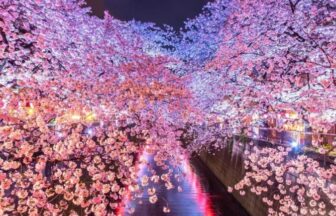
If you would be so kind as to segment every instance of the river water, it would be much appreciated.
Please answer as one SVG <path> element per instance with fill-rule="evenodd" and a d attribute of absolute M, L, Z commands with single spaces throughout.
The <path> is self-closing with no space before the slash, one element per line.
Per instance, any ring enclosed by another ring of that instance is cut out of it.
<path fill-rule="evenodd" d="M 247 216 L 248 214 L 242 207 L 219 181 L 205 166 L 196 156 L 189 161 L 185 161 L 180 167 L 168 168 L 183 170 L 184 176 L 180 182 L 172 180 L 174 188 L 167 190 L 164 181 L 159 181 L 159 183 L 153 183 L 149 180 L 149 185 L 147 185 L 142 197 L 134 200 L 127 200 L 125 204 L 126 206 L 120 213 L 120 215 L 129 216 L 129 215 L 140 216 L 159 216 L 163 215 L 184 216 Z M 155 188 L 158 199 L 155 204 L 150 203 L 148 193 L 146 192 L 147 188 Z M 154 168 L 159 175 L 164 171 L 154 165 L 155 163 L 150 155 L 145 155 L 150 163 Z M 148 174 L 146 167 L 143 167 L 139 177 L 141 179 L 141 175 Z M 180 186 L 182 190 L 179 191 L 177 186 Z"/>

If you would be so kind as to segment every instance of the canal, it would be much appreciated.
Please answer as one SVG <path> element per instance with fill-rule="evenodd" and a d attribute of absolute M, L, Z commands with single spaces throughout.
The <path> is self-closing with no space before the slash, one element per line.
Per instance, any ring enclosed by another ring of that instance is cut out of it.
<path fill-rule="evenodd" d="M 194 156 L 190 161 L 185 161 L 178 167 L 166 167 L 164 168 L 157 166 L 153 159 L 153 156 L 144 153 L 143 157 L 147 159 L 147 164 L 141 166 L 139 173 L 139 179 L 142 179 L 144 175 L 149 176 L 154 171 L 156 175 L 161 176 L 169 170 L 173 173 L 183 172 L 183 178 L 172 178 L 173 187 L 167 189 L 166 181 L 159 180 L 156 184 L 149 180 L 147 185 L 142 188 L 142 196 L 134 199 L 125 200 L 125 206 L 119 214 L 127 216 L 131 215 L 138 216 L 158 216 L 163 215 L 186 216 L 245 216 L 249 215 L 244 209 L 227 190 L 227 189 L 202 162 L 201 160 Z M 157 201 L 151 204 L 150 200 L 154 188 Z"/>

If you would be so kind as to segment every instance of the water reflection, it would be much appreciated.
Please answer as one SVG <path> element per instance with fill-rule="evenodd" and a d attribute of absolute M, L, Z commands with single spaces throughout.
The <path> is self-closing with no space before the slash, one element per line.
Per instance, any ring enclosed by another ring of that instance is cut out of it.
<path fill-rule="evenodd" d="M 144 152 L 141 158 L 146 160 L 148 165 L 142 164 L 140 165 L 139 176 L 150 175 L 154 170 L 156 175 L 160 175 L 171 172 L 171 181 L 174 186 L 172 189 L 167 189 L 164 181 L 160 180 L 157 184 L 150 181 L 148 185 L 144 188 L 142 197 L 133 200 L 129 199 L 125 202 L 126 207 L 120 211 L 120 215 L 151 216 L 169 215 L 184 216 L 227 216 L 240 216 L 248 215 L 242 207 L 236 201 L 231 194 L 227 193 L 225 188 L 204 165 L 201 161 L 195 158 L 190 162 L 186 160 L 178 167 L 169 166 L 164 169 L 156 165 L 153 159 L 153 155 Z M 150 204 L 149 199 L 148 188 L 155 188 L 158 199 L 155 204 Z M 184 178 L 175 178 L 177 172 L 177 176 L 183 173 Z M 180 190 L 179 185 L 182 189 L 182 191 Z"/>

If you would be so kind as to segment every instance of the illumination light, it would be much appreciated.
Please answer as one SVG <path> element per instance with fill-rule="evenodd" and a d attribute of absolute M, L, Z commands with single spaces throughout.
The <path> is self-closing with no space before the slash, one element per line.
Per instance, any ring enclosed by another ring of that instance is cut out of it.
<path fill-rule="evenodd" d="M 298 143 L 296 142 L 292 142 L 291 145 L 293 148 L 297 148 L 298 147 Z"/>
<path fill-rule="evenodd" d="M 85 119 L 86 119 L 87 122 L 91 122 L 95 121 L 96 117 L 96 114 L 92 112 L 91 112 L 87 114 Z"/>
<path fill-rule="evenodd" d="M 73 114 L 71 117 L 71 119 L 77 121 L 81 119 L 81 116 L 77 114 Z"/>
<path fill-rule="evenodd" d="M 94 132 L 92 128 L 88 128 L 86 131 L 86 133 L 90 136 L 92 136 Z"/>
<path fill-rule="evenodd" d="M 27 113 L 30 117 L 31 116 L 35 113 L 35 109 L 33 107 L 29 107 L 28 109 L 27 107 Z"/>

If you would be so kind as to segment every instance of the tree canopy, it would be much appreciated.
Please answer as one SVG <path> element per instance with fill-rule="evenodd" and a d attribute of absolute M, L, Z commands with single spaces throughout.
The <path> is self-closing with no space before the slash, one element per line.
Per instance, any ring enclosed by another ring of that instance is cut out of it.
<path fill-rule="evenodd" d="M 77 214 L 81 211 L 98 215 L 116 215 L 122 199 L 130 191 L 138 191 L 140 186 L 137 181 L 137 163 L 140 152 L 147 148 L 156 155 L 160 163 L 179 164 L 182 152 L 186 155 L 216 146 L 225 146 L 224 140 L 237 133 L 251 135 L 251 128 L 270 118 L 281 119 L 285 110 L 295 111 L 315 132 L 322 131 L 327 132 L 336 122 L 336 3 L 332 0 L 255 0 L 251 1 L 237 0 L 228 1 L 220 0 L 208 4 L 201 15 L 186 22 L 186 28 L 178 34 L 168 27 L 163 30 L 150 23 L 124 22 L 116 20 L 106 12 L 103 20 L 91 15 L 83 0 L 28 0 L 22 1 L 0 0 L 0 215 L 48 215 Z M 254 148 L 248 152 L 247 167 L 252 170 L 234 188 L 244 195 L 244 187 L 250 187 L 257 195 L 267 191 L 267 186 L 259 186 L 264 182 L 271 186 L 276 181 L 280 191 L 264 200 L 270 206 L 269 215 L 335 215 L 336 197 L 336 185 L 331 181 L 335 176 L 336 170 L 335 161 L 327 167 L 323 167 L 316 161 L 306 156 L 299 156 L 287 160 L 291 148 Z M 291 183 L 285 179 L 289 172 L 296 177 Z M 295 200 L 289 197 L 290 192 L 300 194 Z M 274 202 L 278 202 L 281 208 L 272 207 Z M 328 196 L 328 204 L 320 199 Z M 158 176 L 154 174 L 150 178 L 154 181 Z M 165 181 L 170 185 L 170 179 L 164 177 Z M 277 129 L 285 130 L 280 124 Z M 284 188 L 284 181 L 290 189 Z"/>

